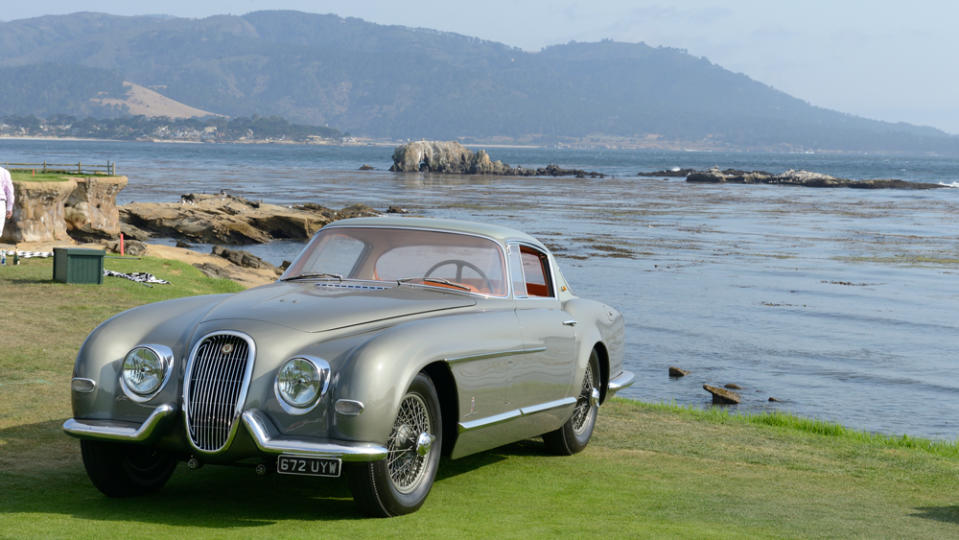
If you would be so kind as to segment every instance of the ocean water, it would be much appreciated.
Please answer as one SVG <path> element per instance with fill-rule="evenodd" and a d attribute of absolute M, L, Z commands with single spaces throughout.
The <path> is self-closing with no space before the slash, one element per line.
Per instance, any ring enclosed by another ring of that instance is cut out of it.
<path fill-rule="evenodd" d="M 602 300 L 620 308 L 627 321 L 627 366 L 638 379 L 623 395 L 647 401 L 712 406 L 702 384 L 739 384 L 744 401 L 733 409 L 751 412 L 777 410 L 833 421 L 869 431 L 957 440 L 959 431 L 959 188 L 921 191 L 817 189 L 782 186 L 695 185 L 676 179 L 635 177 L 637 172 L 677 167 L 758 169 L 773 172 L 802 168 L 848 178 L 897 178 L 959 186 L 959 158 L 597 150 L 593 151 L 489 148 L 492 157 L 513 165 L 542 166 L 551 163 L 607 173 L 606 179 L 469 177 L 388 173 L 393 148 L 274 145 L 207 145 L 74 141 L 23 141 L 0 139 L 0 162 L 118 162 L 118 171 L 131 179 L 119 201 L 175 201 L 183 193 L 221 191 L 280 204 L 313 202 L 336 208 L 359 202 L 382 210 L 393 204 L 422 215 L 499 222 L 531 233 L 552 246 L 576 294 Z M 293 241 L 245 248 L 276 263 L 293 257 L 303 244 Z M 686 378 L 669 379 L 666 371 L 671 364 L 692 371 Z M 375 171 L 357 172 L 362 163 L 377 167 Z"/>

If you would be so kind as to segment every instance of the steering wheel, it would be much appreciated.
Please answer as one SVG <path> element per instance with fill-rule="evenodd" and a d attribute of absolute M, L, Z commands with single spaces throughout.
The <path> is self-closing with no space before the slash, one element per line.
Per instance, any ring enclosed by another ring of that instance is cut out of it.
<path fill-rule="evenodd" d="M 424 277 L 430 277 L 435 270 L 443 266 L 451 264 L 456 266 L 456 273 L 455 282 L 461 282 L 464 268 L 468 268 L 476 272 L 485 283 L 487 290 L 493 292 L 492 282 L 488 277 L 479 267 L 472 263 L 461 259 L 448 259 L 436 263 L 425 272 Z"/>

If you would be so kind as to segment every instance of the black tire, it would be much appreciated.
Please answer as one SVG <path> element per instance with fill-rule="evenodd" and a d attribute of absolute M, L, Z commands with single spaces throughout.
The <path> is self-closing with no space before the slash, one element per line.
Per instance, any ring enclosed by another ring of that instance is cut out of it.
<path fill-rule="evenodd" d="M 96 488 L 109 497 L 130 497 L 154 492 L 163 487 L 175 470 L 177 461 L 173 455 L 145 446 L 101 441 L 81 440 L 81 452 L 84 465 L 89 478 Z"/>
<path fill-rule="evenodd" d="M 598 413 L 598 391 L 600 387 L 599 357 L 594 349 L 590 356 L 584 378 L 574 411 L 569 420 L 558 429 L 543 435 L 543 439 L 546 447 L 550 452 L 560 455 L 571 455 L 579 452 L 586 448 L 592 435 Z"/>
<path fill-rule="evenodd" d="M 374 462 L 348 464 L 348 481 L 355 501 L 362 512 L 372 517 L 388 517 L 412 513 L 421 507 L 430 491 L 437 471 L 442 450 L 442 436 L 443 430 L 439 399 L 435 387 L 429 377 L 420 372 L 416 377 L 401 400 L 401 405 L 387 444 L 390 454 L 386 459 Z M 434 438 L 428 446 L 420 436 L 424 433 Z"/>

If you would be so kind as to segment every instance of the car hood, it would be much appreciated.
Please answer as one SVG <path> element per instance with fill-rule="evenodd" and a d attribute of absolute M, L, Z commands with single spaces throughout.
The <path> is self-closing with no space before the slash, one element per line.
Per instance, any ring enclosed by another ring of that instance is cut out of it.
<path fill-rule="evenodd" d="M 204 323 L 220 319 L 247 319 L 265 321 L 307 332 L 316 332 L 337 329 L 355 325 L 438 311 L 468 307 L 476 304 L 476 300 L 467 295 L 414 286 L 390 286 L 385 288 L 353 282 L 323 282 L 276 283 L 235 294 L 209 311 L 204 318 Z"/>

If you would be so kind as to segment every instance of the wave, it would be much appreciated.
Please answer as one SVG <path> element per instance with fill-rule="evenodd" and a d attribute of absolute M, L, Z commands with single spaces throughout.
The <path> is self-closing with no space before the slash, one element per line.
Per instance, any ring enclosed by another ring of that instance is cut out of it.
<path fill-rule="evenodd" d="M 939 184 L 947 187 L 958 188 L 959 188 L 959 180 L 955 182 L 948 183 L 944 182 L 940 182 Z"/>

